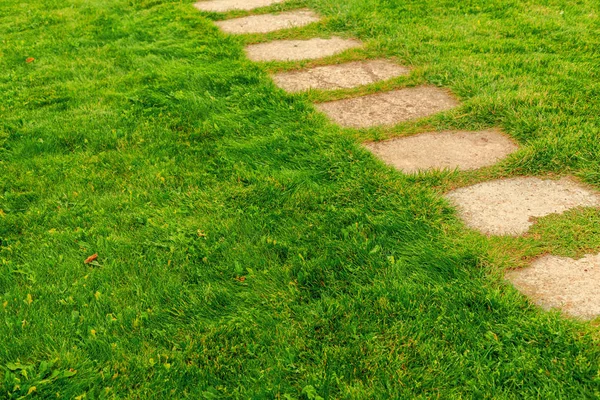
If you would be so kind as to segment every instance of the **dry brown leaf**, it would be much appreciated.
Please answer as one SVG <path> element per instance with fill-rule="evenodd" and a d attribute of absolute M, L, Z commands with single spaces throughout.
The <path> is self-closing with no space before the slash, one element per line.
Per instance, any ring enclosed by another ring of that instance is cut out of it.
<path fill-rule="evenodd" d="M 90 256 L 83 262 L 86 264 L 88 264 L 94 261 L 98 258 L 98 254 L 94 254 Z"/>

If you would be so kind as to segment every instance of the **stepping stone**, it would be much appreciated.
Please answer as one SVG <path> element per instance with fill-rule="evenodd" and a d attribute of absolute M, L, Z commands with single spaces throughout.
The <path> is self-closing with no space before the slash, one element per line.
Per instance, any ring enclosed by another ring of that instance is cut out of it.
<path fill-rule="evenodd" d="M 406 173 L 413 173 L 421 170 L 440 169 L 447 169 L 472 170 L 492 165 L 518 149 L 517 145 L 509 138 L 497 130 L 486 130 L 477 132 L 454 131 L 437 133 L 435 132 L 365 144 L 365 147 L 381 158 L 388 164 Z"/>
<path fill-rule="evenodd" d="M 367 61 L 353 62 L 343 64 L 322 66 L 299 71 L 280 73 L 273 76 L 275 83 L 283 89 L 289 92 L 295 92 L 313 89 L 329 90 L 351 88 L 374 83 L 410 73 L 409 69 L 387 60 L 371 60 Z"/>
<path fill-rule="evenodd" d="M 531 177 L 525 177 L 484 182 L 473 186 L 458 189 L 445 195 L 458 209 L 460 215 L 468 226 L 485 234 L 502 235 L 519 235 L 525 233 L 534 222 L 532 218 L 541 217 L 555 213 L 561 213 L 576 207 L 596 207 L 600 205 L 600 195 L 566 178 L 559 180 L 543 180 Z"/>
<path fill-rule="evenodd" d="M 550 256 L 545 256 L 533 262 L 531 266 L 527 268 L 508 272 L 505 277 L 519 290 L 544 309 L 559 308 L 570 315 L 584 319 L 591 319 L 600 316 L 600 254 L 596 255 L 587 255 L 579 260 L 564 257 Z"/>
<path fill-rule="evenodd" d="M 234 34 L 259 33 L 266 33 L 284 29 L 304 26 L 316 22 L 320 19 L 316 13 L 306 9 L 304 10 L 299 10 L 277 14 L 258 15 L 215 22 L 220 27 L 222 31 Z"/>
<path fill-rule="evenodd" d="M 194 4 L 194 7 L 201 11 L 218 12 L 224 12 L 234 10 L 250 10 L 262 7 L 270 6 L 270 5 L 282 2 L 286 0 L 209 0 L 205 1 L 201 1 Z"/>
<path fill-rule="evenodd" d="M 364 128 L 382 125 L 392 125 L 402 122 L 432 115 L 455 107 L 459 105 L 458 101 L 445 90 L 430 86 L 409 88 L 359 97 L 317 104 L 316 107 L 327 115 L 335 122 L 345 127 Z"/>
<path fill-rule="evenodd" d="M 255 61 L 294 61 L 320 58 L 337 54 L 351 48 L 361 47 L 361 41 L 350 39 L 344 39 L 337 37 L 329 39 L 316 38 L 307 40 L 280 40 L 252 45 L 246 47 L 246 52 L 250 60 Z"/>

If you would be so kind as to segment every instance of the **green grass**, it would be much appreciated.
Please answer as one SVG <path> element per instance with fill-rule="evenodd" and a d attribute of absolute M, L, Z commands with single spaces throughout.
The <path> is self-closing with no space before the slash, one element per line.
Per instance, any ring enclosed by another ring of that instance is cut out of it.
<path fill-rule="evenodd" d="M 573 256 L 600 251 L 599 210 L 577 210 L 543 219 L 523 238 L 488 238 L 465 229 L 440 192 L 490 178 L 528 174 L 540 176 L 573 175 L 597 188 L 600 183 L 600 71 L 598 63 L 600 7 L 597 1 L 507 0 L 436 1 L 430 0 L 309 0 L 274 6 L 271 10 L 309 6 L 327 18 L 321 24 L 262 36 L 229 37 L 219 33 L 210 21 L 223 16 L 199 13 L 189 2 L 158 0 L 48 0 L 43 2 L 0 0 L 0 269 L 0 398 L 260 398 L 293 399 L 346 398 L 597 398 L 600 394 L 598 322 L 583 323 L 539 310 L 502 280 L 503 269 L 519 267 L 544 252 Z M 315 63 L 249 63 L 242 52 L 244 43 L 275 39 L 334 35 L 363 39 L 367 47 L 322 62 L 390 56 L 413 69 L 412 76 L 358 90 L 288 95 L 274 86 L 266 73 Z M 360 147 L 359 142 L 430 130 L 485 128 L 498 125 L 522 145 L 521 150 L 497 166 L 473 173 L 438 172 L 409 177 L 385 166 Z M 450 88 L 464 104 L 455 111 L 389 129 L 343 130 L 329 123 L 313 109 L 311 102 L 424 83 Z M 85 265 L 83 260 L 98 252 L 98 261 Z"/>

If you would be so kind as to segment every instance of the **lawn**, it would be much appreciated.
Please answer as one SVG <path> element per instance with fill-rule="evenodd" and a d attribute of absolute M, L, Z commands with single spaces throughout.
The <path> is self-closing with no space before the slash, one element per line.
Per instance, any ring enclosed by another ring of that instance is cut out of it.
<path fill-rule="evenodd" d="M 600 250 L 600 210 L 578 210 L 542 218 L 528 234 L 519 238 L 489 238 L 466 229 L 441 194 L 450 189 L 493 178 L 527 175 L 547 177 L 570 175 L 600 190 L 600 4 L 595 0 L 295 0 L 257 12 L 310 7 L 326 18 L 316 25 L 263 35 L 225 36 L 211 22 L 225 15 L 199 13 L 189 1 L 145 0 L 0 0 L 0 398 L 187 398 L 362 399 L 385 398 L 598 398 L 600 394 L 600 338 L 598 321 L 582 322 L 538 309 L 503 280 L 503 270 L 521 267 L 543 253 L 576 257 Z M 435 172 L 408 177 L 388 167 L 361 147 L 360 142 L 433 130 L 490 128 L 500 127 L 521 145 L 521 149 L 499 165 L 474 172 Z M 316 111 L 311 103 L 426 83 L 450 88 L 463 103 L 457 110 L 397 127 L 358 130 L 340 129 Z M 412 68 L 412 75 L 358 89 L 290 95 L 275 87 L 267 73 L 311 65 L 379 57 L 391 58 Z M 307 38 L 334 35 L 364 40 L 366 48 L 316 62 L 250 63 L 244 55 L 243 45 L 280 38 Z M 98 260 L 83 263 L 93 253 Z"/>

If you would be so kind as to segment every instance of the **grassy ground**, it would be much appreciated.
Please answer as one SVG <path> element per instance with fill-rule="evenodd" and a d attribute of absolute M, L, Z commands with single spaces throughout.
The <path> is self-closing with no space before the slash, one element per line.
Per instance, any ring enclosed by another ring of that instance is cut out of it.
<path fill-rule="evenodd" d="M 600 69 L 599 65 L 600 7 L 595 0 L 473 0 L 469 1 L 321 0 L 294 1 L 273 10 L 309 5 L 327 18 L 320 25 L 261 36 L 229 37 L 220 34 L 209 21 L 223 16 L 198 13 L 188 1 L 144 0 L 48 0 L 43 2 L 0 0 L 0 345 L 0 398 L 304 398 L 597 398 L 600 394 L 598 322 L 582 323 L 540 311 L 501 280 L 502 269 L 517 267 L 545 252 L 573 256 L 600 250 L 600 212 L 583 209 L 542 219 L 531 233 L 520 239 L 488 238 L 466 230 L 439 194 L 448 189 L 491 178 L 527 174 L 543 176 L 570 174 L 598 188 L 600 184 Z M 297 68 L 311 63 L 250 64 L 243 55 L 242 44 L 277 38 L 324 36 L 332 34 L 361 38 L 367 47 L 323 62 L 381 56 L 392 57 L 413 68 L 412 76 L 358 90 L 288 95 L 274 87 L 266 71 Z M 523 148 L 499 166 L 472 173 L 431 173 L 409 178 L 386 167 L 358 146 L 360 142 L 428 130 L 502 126 Z M 461 108 L 443 115 L 390 129 L 341 130 L 315 112 L 310 102 L 423 83 L 447 86 L 464 102 Z M 82 262 L 96 252 L 100 257 L 90 265 Z"/>

